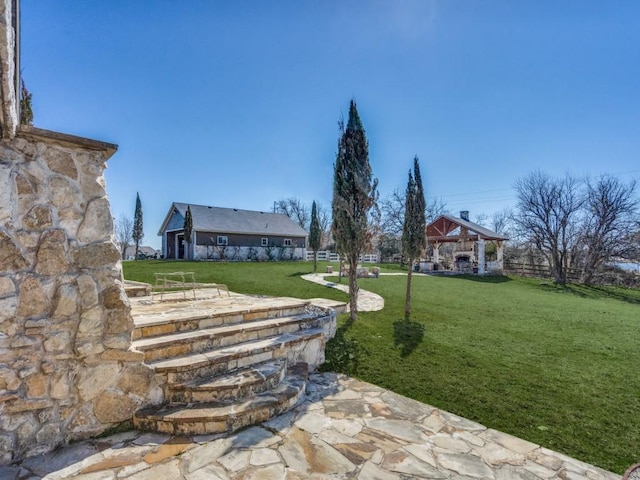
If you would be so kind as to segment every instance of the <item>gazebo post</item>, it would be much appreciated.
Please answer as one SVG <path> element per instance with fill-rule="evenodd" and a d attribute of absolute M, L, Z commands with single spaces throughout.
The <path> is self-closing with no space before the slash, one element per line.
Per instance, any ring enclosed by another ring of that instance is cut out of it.
<path fill-rule="evenodd" d="M 498 265 L 500 270 L 503 270 L 503 243 L 505 243 L 501 240 L 496 240 L 497 246 L 497 259 Z"/>
<path fill-rule="evenodd" d="M 435 242 L 433 245 L 433 255 L 434 265 L 437 265 L 439 262 L 439 250 L 440 244 L 439 242 Z"/>
<path fill-rule="evenodd" d="M 479 239 L 477 243 L 478 248 L 477 251 L 478 273 L 480 276 L 485 274 L 485 239 Z"/>

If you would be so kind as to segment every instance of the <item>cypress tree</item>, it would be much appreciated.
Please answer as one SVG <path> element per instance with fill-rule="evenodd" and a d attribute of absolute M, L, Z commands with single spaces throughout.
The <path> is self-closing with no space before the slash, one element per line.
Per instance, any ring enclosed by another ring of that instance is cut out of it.
<path fill-rule="evenodd" d="M 410 170 L 409 175 L 406 194 L 405 213 L 402 237 L 402 244 L 403 254 L 407 259 L 409 268 L 407 278 L 405 309 L 405 317 L 408 321 L 411 311 L 411 287 L 413 263 L 416 259 L 419 259 L 422 253 L 426 248 L 426 219 L 425 214 L 426 204 L 417 155 L 414 159 L 413 176 Z"/>
<path fill-rule="evenodd" d="M 185 257 L 190 259 L 190 247 L 192 240 L 193 223 L 192 218 L 191 210 L 189 204 L 186 211 L 183 227 L 184 231 L 184 240 L 187 245 L 187 251 Z"/>
<path fill-rule="evenodd" d="M 23 125 L 33 125 L 32 95 L 27 89 L 24 80 L 21 79 L 20 109 L 20 123 Z"/>
<path fill-rule="evenodd" d="M 141 202 L 138 191 L 137 193 L 134 217 L 134 222 L 132 234 L 133 239 L 135 244 L 135 260 L 138 260 L 139 246 L 144 236 L 143 229 L 143 216 Z"/>
<path fill-rule="evenodd" d="M 320 248 L 321 238 L 320 224 L 317 212 L 317 207 L 315 199 L 312 204 L 311 217 L 310 227 L 309 242 L 309 246 L 313 249 L 314 253 L 314 272 L 318 271 L 317 270 L 317 252 Z"/>
<path fill-rule="evenodd" d="M 346 257 L 349 269 L 350 320 L 354 321 L 357 317 L 357 297 L 358 293 L 357 276 L 357 266 L 360 255 L 369 243 L 368 212 L 375 206 L 377 182 L 373 177 L 368 154 L 368 144 L 363 125 L 358 114 L 355 101 L 350 102 L 349 116 L 346 128 L 340 123 L 341 136 L 339 140 L 334 172 L 332 211 L 333 220 L 332 230 L 338 252 Z"/>

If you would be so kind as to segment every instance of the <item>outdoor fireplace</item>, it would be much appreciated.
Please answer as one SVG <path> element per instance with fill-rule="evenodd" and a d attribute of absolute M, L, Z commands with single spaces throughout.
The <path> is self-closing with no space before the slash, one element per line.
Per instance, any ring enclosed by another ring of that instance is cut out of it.
<path fill-rule="evenodd" d="M 459 255 L 455 257 L 454 262 L 454 266 L 456 271 L 470 271 L 472 268 L 472 263 L 470 255 L 462 254 L 464 255 Z"/>

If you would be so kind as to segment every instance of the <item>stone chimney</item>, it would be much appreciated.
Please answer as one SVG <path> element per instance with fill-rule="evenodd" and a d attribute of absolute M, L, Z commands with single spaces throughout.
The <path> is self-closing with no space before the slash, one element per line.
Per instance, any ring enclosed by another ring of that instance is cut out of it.
<path fill-rule="evenodd" d="M 462 220 L 469 221 L 469 211 L 467 210 L 463 211 L 460 211 L 460 217 Z"/>

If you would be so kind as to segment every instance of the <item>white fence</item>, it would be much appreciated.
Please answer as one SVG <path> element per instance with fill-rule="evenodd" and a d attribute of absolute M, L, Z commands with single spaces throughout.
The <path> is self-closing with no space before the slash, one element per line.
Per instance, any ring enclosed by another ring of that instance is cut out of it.
<path fill-rule="evenodd" d="M 317 261 L 326 261 L 338 263 L 340 260 L 339 254 L 328 251 L 317 251 Z M 306 250 L 306 261 L 312 261 L 314 257 L 314 252 L 311 250 Z"/>
<path fill-rule="evenodd" d="M 367 254 L 365 255 L 361 255 L 360 258 L 360 262 L 365 263 L 377 263 L 379 262 L 378 255 L 376 254 Z"/>
<path fill-rule="evenodd" d="M 328 261 L 334 263 L 340 263 L 340 256 L 336 253 L 328 251 L 317 251 L 317 261 Z M 366 254 L 360 256 L 360 263 L 378 263 L 379 259 L 377 254 Z M 314 252 L 310 250 L 306 250 L 306 261 L 312 261 L 314 257 Z"/>

